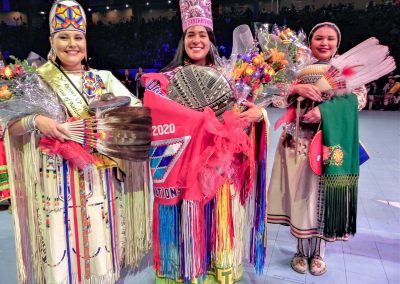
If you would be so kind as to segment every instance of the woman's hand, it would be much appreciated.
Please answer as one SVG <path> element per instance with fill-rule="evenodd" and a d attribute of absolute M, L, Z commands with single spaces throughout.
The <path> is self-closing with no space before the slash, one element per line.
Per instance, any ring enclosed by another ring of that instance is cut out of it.
<path fill-rule="evenodd" d="M 242 104 L 248 107 L 248 110 L 245 111 L 239 114 L 238 116 L 248 122 L 258 122 L 262 117 L 262 112 L 258 106 L 257 106 L 253 103 L 246 101 L 245 100 Z"/>
<path fill-rule="evenodd" d="M 321 113 L 318 107 L 315 107 L 309 111 L 302 117 L 302 121 L 309 123 L 317 123 L 321 122 Z"/>
<path fill-rule="evenodd" d="M 61 125 L 52 119 L 49 118 L 41 115 L 38 115 L 35 119 L 36 128 L 44 135 L 51 138 L 57 139 L 64 143 L 64 137 L 69 137 L 69 134 L 67 130 Z"/>
<path fill-rule="evenodd" d="M 311 84 L 296 84 L 298 85 L 294 85 L 291 93 L 293 94 L 297 94 L 305 98 L 308 98 L 314 101 L 322 102 L 322 98 L 320 90 L 315 86 Z"/>

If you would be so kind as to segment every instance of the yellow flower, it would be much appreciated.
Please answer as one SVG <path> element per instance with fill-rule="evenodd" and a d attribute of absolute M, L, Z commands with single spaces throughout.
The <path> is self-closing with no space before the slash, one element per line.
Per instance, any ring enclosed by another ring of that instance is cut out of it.
<path fill-rule="evenodd" d="M 253 58 L 252 61 L 256 66 L 257 66 L 264 62 L 263 55 L 261 54 L 259 54 Z"/>
<path fill-rule="evenodd" d="M 273 68 L 269 68 L 267 71 L 267 75 L 268 73 L 271 77 L 275 75 L 276 72 L 275 71 Z"/>
<path fill-rule="evenodd" d="M 267 65 L 264 67 L 264 74 L 267 75 L 267 74 L 271 76 L 271 77 L 275 75 L 276 72 L 274 70 L 271 66 Z"/>
<path fill-rule="evenodd" d="M 335 165 L 339 166 L 343 164 L 344 154 L 342 149 L 340 148 L 335 148 L 332 154 L 332 158 L 334 165 Z"/>
<path fill-rule="evenodd" d="M 0 86 L 0 100 L 7 100 L 11 97 L 12 93 L 8 90 L 8 86 L 6 85 L 2 85 L 4 86 Z"/>
<path fill-rule="evenodd" d="M 11 78 L 13 74 L 13 72 L 10 66 L 6 66 L 3 71 L 5 77 L 7 78 Z"/>
<path fill-rule="evenodd" d="M 235 80 L 239 80 L 244 71 L 248 65 L 248 63 L 243 63 L 235 67 L 234 71 L 233 72 L 233 76 Z"/>
<path fill-rule="evenodd" d="M 289 38 L 293 35 L 293 33 L 290 28 L 286 28 L 285 30 L 280 32 L 279 34 L 279 38 L 281 39 L 284 44 L 289 44 L 290 42 Z"/>
<path fill-rule="evenodd" d="M 252 65 L 248 65 L 245 70 L 245 74 L 250 76 L 255 72 L 256 68 L 256 67 Z"/>

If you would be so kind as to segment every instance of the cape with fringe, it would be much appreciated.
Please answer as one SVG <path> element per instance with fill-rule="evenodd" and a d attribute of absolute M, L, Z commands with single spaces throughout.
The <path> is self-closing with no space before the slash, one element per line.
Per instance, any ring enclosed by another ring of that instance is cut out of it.
<path fill-rule="evenodd" d="M 6 133 L 5 139 L 10 181 L 12 208 L 15 232 L 17 268 L 19 283 L 113 283 L 118 280 L 122 267 L 133 269 L 150 247 L 150 221 L 147 164 L 113 160 L 106 156 L 98 154 L 92 150 L 87 156 L 93 155 L 100 164 L 88 166 L 80 169 L 70 160 L 51 152 L 62 147 L 54 147 L 44 153 L 39 146 L 41 137 L 34 133 L 29 133 L 22 136 L 11 136 Z M 53 63 L 49 62 L 38 69 L 38 73 L 59 97 L 64 107 L 70 111 L 69 115 L 75 118 L 87 117 L 86 93 L 80 97 L 78 89 L 84 89 L 84 85 L 78 86 L 81 78 L 76 75 L 71 75 L 70 82 Z M 104 84 L 101 92 L 111 91 L 118 95 L 131 95 L 110 72 L 90 70 L 96 79 L 91 86 L 100 78 Z M 61 148 L 67 151 L 80 148 L 68 146 Z M 42 143 L 41 147 L 46 147 L 47 143 Z"/>
<path fill-rule="evenodd" d="M 146 75 L 148 81 L 144 104 L 151 109 L 153 122 L 152 150 L 150 152 L 150 166 L 153 179 L 153 190 L 155 197 L 153 209 L 154 218 L 153 229 L 154 267 L 156 271 L 156 283 L 168 283 L 197 281 L 207 283 L 218 281 L 222 283 L 232 283 L 243 277 L 242 260 L 245 255 L 255 267 L 257 272 L 261 273 L 264 265 L 266 252 L 266 163 L 268 124 L 265 113 L 265 121 L 252 125 L 245 132 L 246 126 L 230 111 L 225 112 L 221 121 L 217 119 L 212 110 L 207 108 L 202 112 L 197 112 L 168 99 L 166 92 L 168 81 L 179 68 L 168 73 Z"/>

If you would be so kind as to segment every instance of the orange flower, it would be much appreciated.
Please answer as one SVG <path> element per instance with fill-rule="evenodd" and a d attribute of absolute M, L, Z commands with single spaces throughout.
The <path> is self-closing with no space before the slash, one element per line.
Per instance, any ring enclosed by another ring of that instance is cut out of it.
<path fill-rule="evenodd" d="M 264 61 L 263 55 L 261 54 L 259 54 L 253 58 L 252 61 L 256 66 L 261 65 Z"/>
<path fill-rule="evenodd" d="M 288 61 L 285 59 L 285 55 L 284 52 L 279 52 L 277 48 L 272 48 L 270 49 L 271 55 L 271 59 L 273 63 L 279 62 L 282 65 L 288 65 Z"/>
<path fill-rule="evenodd" d="M 238 64 L 235 68 L 233 72 L 233 76 L 235 80 L 239 80 L 247 66 L 248 66 L 248 63 L 240 63 L 242 64 Z"/>
<path fill-rule="evenodd" d="M 10 98 L 12 94 L 8 89 L 8 86 L 6 85 L 2 85 L 4 86 L 0 86 L 0 100 L 6 100 L 10 99 Z"/>

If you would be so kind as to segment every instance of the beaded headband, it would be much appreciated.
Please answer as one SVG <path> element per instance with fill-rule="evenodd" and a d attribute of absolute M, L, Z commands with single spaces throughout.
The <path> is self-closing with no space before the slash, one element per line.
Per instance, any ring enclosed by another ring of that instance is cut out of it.
<path fill-rule="evenodd" d="M 50 11 L 49 20 L 50 30 L 50 34 L 61 31 L 65 30 L 78 31 L 84 34 L 86 33 L 86 16 L 84 10 L 80 4 L 74 0 L 61 0 L 54 3 Z"/>

